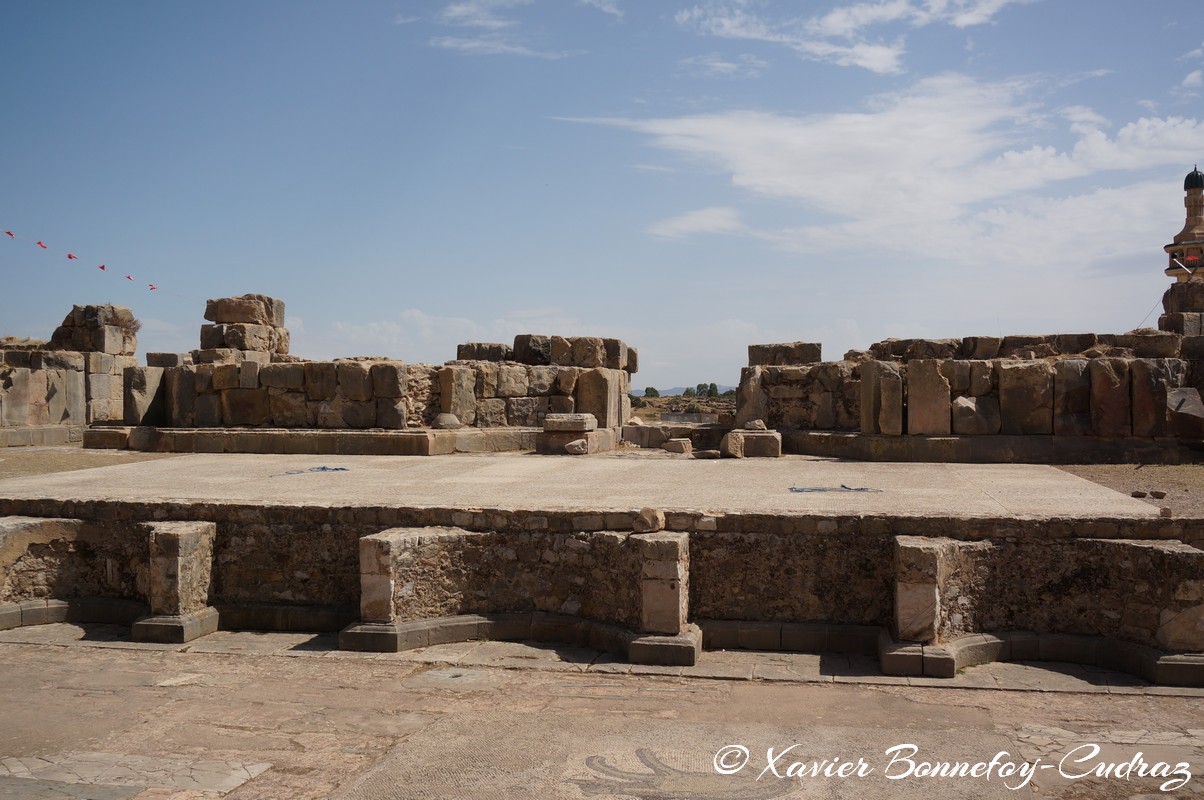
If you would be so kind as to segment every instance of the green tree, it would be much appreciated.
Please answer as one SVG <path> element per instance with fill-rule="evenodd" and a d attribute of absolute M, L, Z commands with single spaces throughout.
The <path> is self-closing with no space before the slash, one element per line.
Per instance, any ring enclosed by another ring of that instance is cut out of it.
<path fill-rule="evenodd" d="M 719 396 L 719 391 L 716 383 L 713 382 L 709 384 L 707 391 L 707 398 L 715 398 Z"/>
<path fill-rule="evenodd" d="M 660 397 L 660 392 L 654 387 L 650 386 L 645 388 L 644 393 L 644 397 L 649 398 L 655 398 Z"/>
<path fill-rule="evenodd" d="M 695 395 L 698 396 L 703 397 L 707 395 L 708 388 L 708 384 L 704 383 L 699 383 L 695 388 Z"/>
<path fill-rule="evenodd" d="M 692 387 L 688 387 L 683 391 L 682 396 L 685 397 L 697 397 L 697 390 Z"/>
<path fill-rule="evenodd" d="M 646 404 L 644 399 L 633 394 L 628 394 L 633 408 L 643 408 Z"/>

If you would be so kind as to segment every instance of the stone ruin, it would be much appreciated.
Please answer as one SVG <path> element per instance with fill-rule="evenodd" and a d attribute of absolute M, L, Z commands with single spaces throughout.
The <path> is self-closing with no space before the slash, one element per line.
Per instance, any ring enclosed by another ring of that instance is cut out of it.
<path fill-rule="evenodd" d="M 0 339 L 0 446 L 61 444 L 81 441 L 84 426 L 96 423 L 120 422 L 123 418 L 123 380 L 125 369 L 136 365 L 137 322 L 130 308 L 110 305 L 75 305 L 48 341 Z"/>

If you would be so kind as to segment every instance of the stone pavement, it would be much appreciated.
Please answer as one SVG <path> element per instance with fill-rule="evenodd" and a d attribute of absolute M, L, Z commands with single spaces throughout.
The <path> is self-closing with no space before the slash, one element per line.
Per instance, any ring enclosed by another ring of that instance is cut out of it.
<path fill-rule="evenodd" d="M 1204 690 L 1146 686 L 1138 679 L 1073 664 L 992 664 L 970 669 L 950 681 L 880 676 L 874 661 L 851 656 L 708 651 L 694 668 L 635 667 L 583 648 L 497 642 L 466 642 L 395 654 L 337 652 L 333 635 L 221 632 L 187 645 L 136 644 L 117 626 L 56 624 L 0 632 L 0 798 L 76 798 L 157 800 L 339 798 L 351 800 L 394 798 L 686 798 L 1035 797 L 1124 799 L 1204 796 Z M 986 763 L 1035 764 L 1031 781 L 1021 774 L 954 778 L 920 777 L 921 761 Z M 1100 764 L 1134 764 L 1166 763 L 1164 777 L 1071 778 Z M 783 776 L 792 762 L 820 771 L 820 776 L 780 777 L 766 770 L 769 747 L 778 753 L 797 744 L 775 767 Z M 855 774 L 839 777 L 837 768 L 846 762 Z"/>
<path fill-rule="evenodd" d="M 0 498 L 48 498 L 76 500 L 246 502 L 285 505 L 451 507 L 559 510 L 628 511 L 650 506 L 670 510 L 732 512 L 981 517 L 1156 517 L 1159 509 L 1050 466 L 1014 464 L 862 463 L 793 456 L 776 459 L 712 460 L 652 457 L 630 453 L 576 458 L 515 454 L 461 455 L 434 457 L 248 455 L 244 454 L 188 455 L 153 461 L 0 480 Z M 842 486 L 873 490 L 865 492 L 790 492 L 790 487 L 836 489 Z M 346 471 L 309 471 L 323 466 L 342 468 Z"/>

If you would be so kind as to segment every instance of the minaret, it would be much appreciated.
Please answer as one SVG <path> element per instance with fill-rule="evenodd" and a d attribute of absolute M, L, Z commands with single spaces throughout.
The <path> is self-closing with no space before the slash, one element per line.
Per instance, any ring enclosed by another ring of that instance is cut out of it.
<path fill-rule="evenodd" d="M 1176 278 L 1177 282 L 1204 281 L 1204 216 L 1204 175 L 1197 167 L 1186 176 L 1184 181 L 1186 220 L 1182 231 L 1174 237 L 1172 243 L 1165 246 L 1164 250 L 1168 255 L 1168 266 L 1164 274 Z"/>

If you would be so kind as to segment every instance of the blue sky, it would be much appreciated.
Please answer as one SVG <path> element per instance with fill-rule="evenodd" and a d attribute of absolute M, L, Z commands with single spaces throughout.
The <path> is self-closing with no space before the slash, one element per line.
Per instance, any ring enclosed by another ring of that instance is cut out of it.
<path fill-rule="evenodd" d="M 441 363 L 464 341 L 507 341 L 520 332 L 618 336 L 641 349 L 637 387 L 736 382 L 749 343 L 820 340 L 829 359 L 885 337 L 1128 330 L 1138 325 L 1167 285 L 1161 248 L 1183 225 L 1181 179 L 1204 154 L 1204 5 L 1197 1 L 903 0 L 857 3 L 792 3 L 749 0 L 465 0 L 461 2 L 5 2 L 0 28 L 0 141 L 4 158 L 0 211 L 0 268 L 4 288 L 0 333 L 46 337 L 74 302 L 130 304 L 144 323 L 140 352 L 196 348 L 205 299 L 251 291 L 285 299 L 295 354 L 315 358 L 373 354 Z"/>

